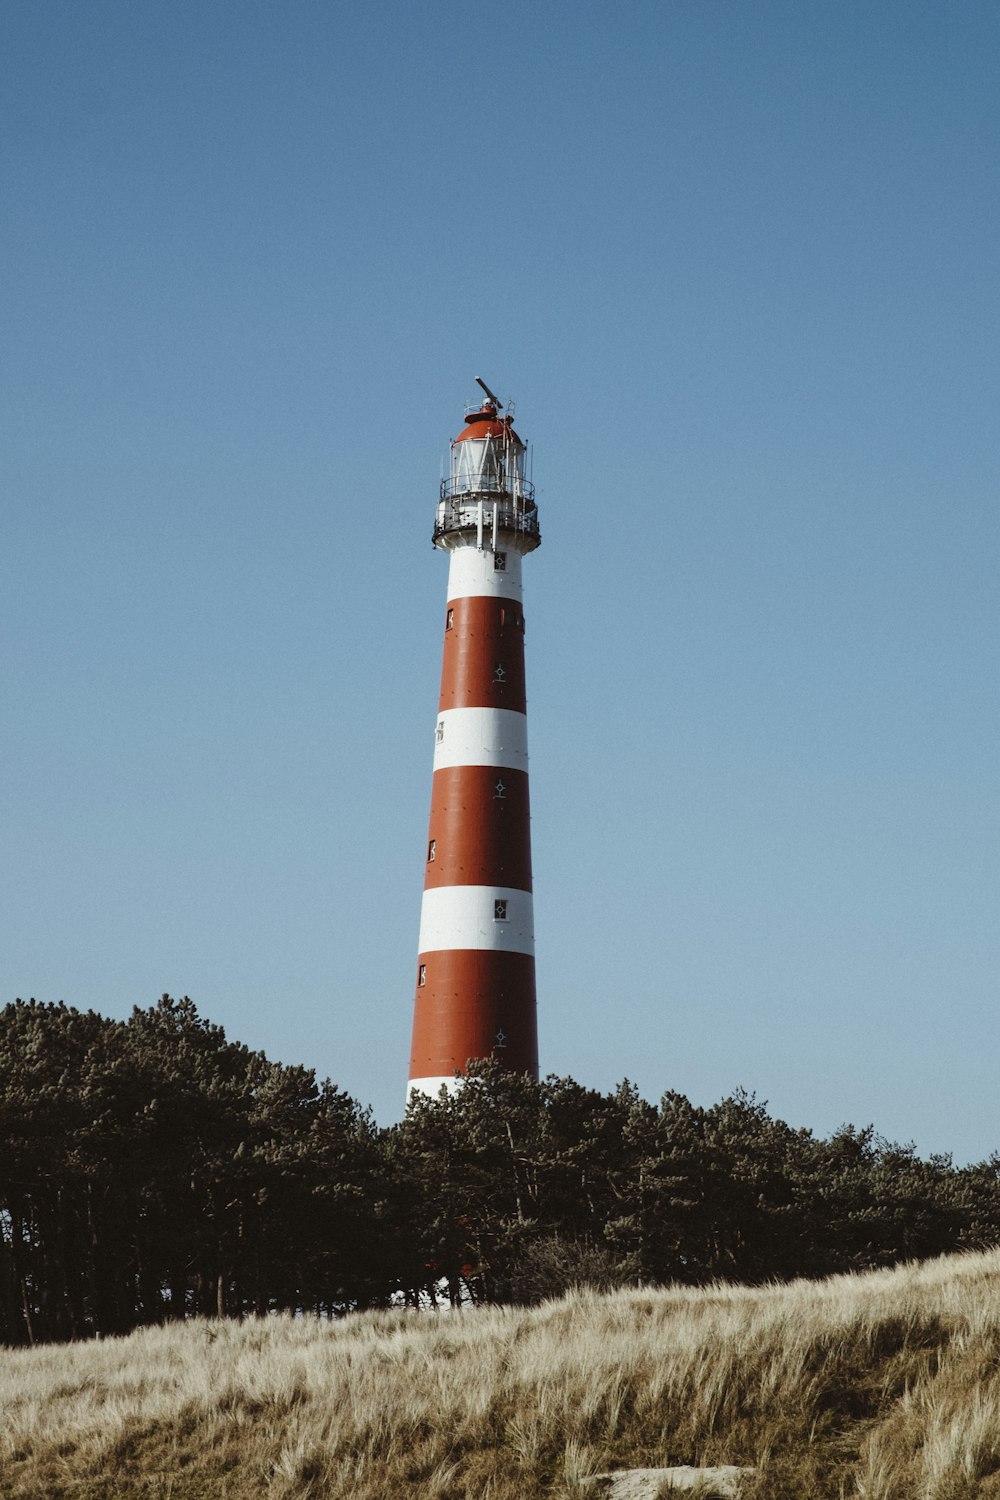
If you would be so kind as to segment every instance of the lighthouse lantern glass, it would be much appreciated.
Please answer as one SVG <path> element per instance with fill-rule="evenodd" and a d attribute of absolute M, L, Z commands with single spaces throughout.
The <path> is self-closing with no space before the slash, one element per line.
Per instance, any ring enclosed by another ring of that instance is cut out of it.
<path fill-rule="evenodd" d="M 451 451 L 452 493 L 479 492 L 503 493 L 512 490 L 515 480 L 523 480 L 524 448 L 516 441 L 506 440 L 502 437 L 489 437 L 482 439 L 469 438 L 454 443 Z"/>

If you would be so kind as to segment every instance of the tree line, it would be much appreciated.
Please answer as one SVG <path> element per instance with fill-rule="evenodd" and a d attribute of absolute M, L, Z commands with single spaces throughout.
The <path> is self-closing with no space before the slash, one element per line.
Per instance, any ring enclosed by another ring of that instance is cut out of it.
<path fill-rule="evenodd" d="M 122 1022 L 62 1005 L 17 1001 L 0 1011 L 0 1343 L 23 1344 L 122 1333 L 140 1325 L 199 1314 L 224 1316 L 284 1310 L 334 1316 L 350 1309 L 404 1303 L 533 1302 L 579 1283 L 606 1286 L 823 1276 L 1000 1242 L 1000 1156 L 965 1168 L 847 1125 L 826 1140 L 770 1117 L 765 1106 L 741 1092 L 706 1109 L 671 1091 L 651 1105 L 627 1081 L 608 1095 L 553 1076 L 539 1083 L 483 1064 L 446 1100 L 416 1099 L 402 1123 L 380 1130 L 362 1105 L 306 1068 L 279 1064 L 229 1039 L 188 1000 L 166 997 Z"/>

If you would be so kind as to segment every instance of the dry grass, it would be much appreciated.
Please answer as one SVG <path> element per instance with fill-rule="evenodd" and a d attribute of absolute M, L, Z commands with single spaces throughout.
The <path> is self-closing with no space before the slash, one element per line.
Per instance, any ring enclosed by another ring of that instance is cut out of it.
<path fill-rule="evenodd" d="M 585 1497 L 598 1471 L 635 1466 L 742 1464 L 759 1469 L 747 1499 L 1000 1500 L 1000 1251 L 858 1276 L 782 1286 L 576 1295 L 535 1309 L 362 1314 L 334 1324 L 278 1318 L 240 1323 L 203 1322 L 143 1331 L 125 1339 L 0 1353 L 0 1495 L 75 1500 L 216 1500 L 421 1497 L 443 1500 L 522 1500 L 528 1496 Z"/>

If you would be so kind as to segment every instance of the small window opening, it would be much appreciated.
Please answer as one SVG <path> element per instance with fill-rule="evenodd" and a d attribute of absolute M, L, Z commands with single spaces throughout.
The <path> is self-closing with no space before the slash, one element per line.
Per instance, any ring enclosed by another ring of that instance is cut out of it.
<path fill-rule="evenodd" d="M 436 729 L 436 742 L 441 743 L 444 738 L 444 732 L 445 728 L 444 721 L 440 720 L 437 724 Z"/>
<path fill-rule="evenodd" d="M 418 970 L 418 987 L 423 987 L 426 983 L 426 964 L 420 964 Z"/>
<path fill-rule="evenodd" d="M 506 571 L 506 551 L 496 551 L 494 554 L 494 571 Z"/>
<path fill-rule="evenodd" d="M 446 630 L 452 630 L 454 623 L 454 608 L 448 608 L 446 616 Z"/>
<path fill-rule="evenodd" d="M 495 1046 L 498 1048 L 505 1048 L 507 1044 L 507 1033 L 501 1028 L 495 1033 Z"/>
<path fill-rule="evenodd" d="M 494 798 L 499 799 L 505 798 L 507 789 L 501 778 L 495 783 L 494 790 Z"/>
<path fill-rule="evenodd" d="M 495 665 L 494 676 L 494 681 L 502 683 L 506 680 L 506 669 L 502 663 L 498 663 Z"/>
<path fill-rule="evenodd" d="M 507 921 L 507 908 L 508 904 L 507 899 L 496 899 L 494 903 L 494 919 L 498 921 Z"/>
<path fill-rule="evenodd" d="M 429 839 L 427 857 L 428 862 L 434 862 L 436 855 L 436 839 Z"/>

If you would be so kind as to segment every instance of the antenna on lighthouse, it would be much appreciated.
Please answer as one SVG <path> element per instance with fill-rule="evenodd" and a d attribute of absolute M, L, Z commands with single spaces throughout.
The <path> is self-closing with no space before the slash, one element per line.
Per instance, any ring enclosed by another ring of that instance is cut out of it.
<path fill-rule="evenodd" d="M 477 383 L 485 393 L 490 400 L 500 409 L 503 404 L 490 389 L 482 378 L 478 376 L 475 378 Z"/>

